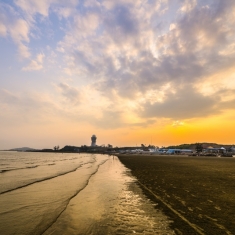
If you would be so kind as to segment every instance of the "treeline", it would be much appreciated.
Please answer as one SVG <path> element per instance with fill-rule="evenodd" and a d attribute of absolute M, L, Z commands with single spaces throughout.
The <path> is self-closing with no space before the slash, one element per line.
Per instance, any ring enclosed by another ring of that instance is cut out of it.
<path fill-rule="evenodd" d="M 235 145 L 222 145 L 214 143 L 207 143 L 203 142 L 205 143 L 196 143 L 188 144 L 174 145 L 166 147 L 164 148 L 171 149 L 191 149 L 193 150 L 197 148 L 195 147 L 199 144 L 204 148 L 212 147 L 215 148 L 223 147 L 227 149 L 228 149 L 234 146 Z"/>
<path fill-rule="evenodd" d="M 197 144 L 182 144 L 180 145 L 174 145 L 166 147 L 168 149 L 195 149 L 196 145 Z"/>

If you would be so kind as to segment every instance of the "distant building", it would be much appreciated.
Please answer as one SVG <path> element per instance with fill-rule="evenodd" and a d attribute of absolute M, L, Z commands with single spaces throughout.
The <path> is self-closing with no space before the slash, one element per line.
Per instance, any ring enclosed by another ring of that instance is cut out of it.
<path fill-rule="evenodd" d="M 193 150 L 187 149 L 168 149 L 166 153 L 167 154 L 171 155 L 172 154 L 188 154 L 193 153 Z"/>
<path fill-rule="evenodd" d="M 209 146 L 208 148 L 204 149 L 204 152 L 207 153 L 225 153 L 226 151 L 226 149 L 224 147 L 216 148 Z"/>
<path fill-rule="evenodd" d="M 96 135 L 92 135 L 91 140 L 91 145 L 92 147 L 96 146 L 96 139 L 97 139 Z"/>

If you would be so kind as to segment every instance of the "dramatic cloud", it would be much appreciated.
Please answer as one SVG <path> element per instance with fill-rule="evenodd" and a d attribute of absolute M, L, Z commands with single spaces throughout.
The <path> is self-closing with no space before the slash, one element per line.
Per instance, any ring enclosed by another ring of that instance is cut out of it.
<path fill-rule="evenodd" d="M 89 0 L 85 1 L 73 0 L 41 0 L 15 0 L 10 2 L 0 3 L 0 40 L 9 52 L 1 56 L 2 77 L 0 83 L 2 87 L 0 105 L 8 109 L 10 114 L 10 101 L 14 99 L 14 113 L 20 112 L 21 108 L 26 107 L 27 102 L 34 100 L 31 95 L 23 95 L 26 90 L 31 91 L 39 100 L 43 100 L 40 92 L 46 96 L 45 107 L 50 107 L 47 101 L 52 105 L 54 112 L 50 113 L 48 119 L 62 118 L 66 124 L 69 119 L 77 126 L 83 126 L 106 130 L 119 129 L 141 130 L 146 133 L 168 125 L 175 130 L 187 126 L 187 121 L 210 119 L 216 121 L 233 116 L 235 96 L 235 71 L 234 67 L 235 55 L 235 35 L 234 24 L 235 0 L 229 0 L 153 0 L 149 1 L 131 0 Z M 43 110 L 41 101 L 39 106 L 37 110 Z"/>
<path fill-rule="evenodd" d="M 210 1 L 185 1 L 175 9 L 176 17 L 169 25 L 163 18 L 169 14 L 167 10 L 158 17 L 158 23 L 156 26 L 155 19 L 156 13 L 150 9 L 157 7 L 150 2 L 144 6 L 130 1 L 126 4 L 118 5 L 102 2 L 106 13 L 103 17 L 100 13 L 102 8 L 102 4 L 100 4 L 93 9 L 87 9 L 86 14 L 82 14 L 76 18 L 89 20 L 91 15 L 96 15 L 96 24 L 92 27 L 83 20 L 75 23 L 75 26 L 60 45 L 64 51 L 72 51 L 68 66 L 72 70 L 80 75 L 91 78 L 92 77 L 96 80 L 97 86 L 101 91 L 108 90 L 112 92 L 116 92 L 122 97 L 133 99 L 139 92 L 145 95 L 151 89 L 157 89 L 167 83 L 170 82 L 176 85 L 195 82 L 210 75 L 227 66 L 233 66 L 230 59 L 234 59 L 234 52 L 229 58 L 221 52 L 231 47 L 231 39 L 235 36 L 231 34 L 232 26 L 230 22 L 232 13 L 231 8 L 234 8 L 234 3 L 226 4 L 221 1 L 217 4 L 210 4 Z M 156 8 L 160 11 L 166 3 L 163 3 Z M 142 16 L 145 11 L 149 12 L 148 16 Z M 169 2 L 169 10 L 171 6 Z M 176 4 L 172 3 L 172 7 Z"/>
<path fill-rule="evenodd" d="M 152 104 L 148 102 L 143 105 L 143 113 L 144 117 L 165 117 L 175 119 L 185 119 L 197 117 L 205 116 L 213 114 L 219 111 L 215 108 L 218 101 L 217 97 L 208 97 L 204 96 L 199 93 L 195 92 L 192 87 L 187 86 L 180 89 L 176 91 L 178 92 L 168 94 L 165 99 L 161 102 L 157 102 Z"/>

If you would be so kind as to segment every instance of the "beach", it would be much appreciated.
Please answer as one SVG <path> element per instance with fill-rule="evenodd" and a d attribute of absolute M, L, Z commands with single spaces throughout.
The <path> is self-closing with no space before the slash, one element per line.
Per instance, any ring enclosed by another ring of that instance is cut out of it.
<path fill-rule="evenodd" d="M 0 152 L 0 230 L 4 235 L 19 234 L 28 235 L 32 234 L 37 235 L 68 234 L 75 235 L 111 235 L 142 234 L 151 235 L 156 234 L 163 235 L 226 234 L 230 235 L 235 234 L 235 223 L 233 219 L 235 208 L 235 158 L 196 157 L 180 156 L 135 155 L 119 154 L 115 156 L 102 154 L 53 153 Z"/>
<path fill-rule="evenodd" d="M 235 203 L 235 158 L 196 157 L 181 156 L 145 155 L 135 155 L 121 154 L 117 156 L 123 164 L 131 170 L 131 174 L 137 178 L 139 184 L 143 191 L 152 202 L 156 203 L 156 209 L 160 209 L 172 220 L 171 227 L 177 234 L 204 234 L 208 235 L 221 234 L 235 234 L 235 223 L 234 219 Z"/>
<path fill-rule="evenodd" d="M 155 234 L 164 235 L 174 235 L 175 233 L 170 227 L 171 221 L 160 209 L 156 209 L 154 204 L 142 191 L 135 178 L 131 175 L 129 170 L 121 163 L 117 157 L 113 156 L 98 154 L 83 154 L 73 153 L 71 154 L 55 153 L 0 152 L 0 228 L 1 234 L 8 235 L 53 235 L 63 234 L 74 235 L 111 235 L 142 234 L 151 235 Z"/>

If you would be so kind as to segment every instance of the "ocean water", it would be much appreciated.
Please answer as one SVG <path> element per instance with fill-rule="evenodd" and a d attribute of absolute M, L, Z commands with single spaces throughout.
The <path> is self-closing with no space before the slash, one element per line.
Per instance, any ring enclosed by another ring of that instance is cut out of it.
<path fill-rule="evenodd" d="M 4 235 L 13 234 L 20 234 L 24 235 L 31 234 L 35 235 L 40 234 L 48 235 L 55 234 L 79 234 L 83 235 L 128 234 L 175 234 L 169 227 L 170 222 L 166 216 L 160 211 L 155 208 L 153 203 L 149 200 L 144 195 L 127 168 L 122 165 L 117 157 L 105 155 L 89 154 L 41 153 L 17 152 L 0 152 L 0 233 Z"/>

